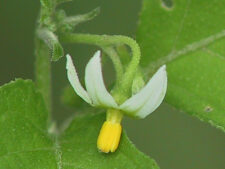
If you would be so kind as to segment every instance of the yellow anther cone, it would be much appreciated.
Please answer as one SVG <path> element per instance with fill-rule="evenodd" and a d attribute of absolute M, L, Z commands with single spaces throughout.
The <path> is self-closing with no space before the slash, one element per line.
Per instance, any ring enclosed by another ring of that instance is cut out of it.
<path fill-rule="evenodd" d="M 116 123 L 109 121 L 105 121 L 104 124 L 103 124 L 98 137 L 97 146 L 100 151 L 105 153 L 114 152 L 115 152 L 118 147 L 120 140 L 122 129 L 122 128 L 120 123 Z"/>

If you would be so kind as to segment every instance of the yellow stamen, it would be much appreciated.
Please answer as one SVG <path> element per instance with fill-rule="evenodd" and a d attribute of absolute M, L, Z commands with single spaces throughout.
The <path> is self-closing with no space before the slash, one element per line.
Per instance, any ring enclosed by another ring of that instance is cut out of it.
<path fill-rule="evenodd" d="M 103 152 L 106 153 L 111 152 L 115 152 L 118 147 L 120 141 L 121 131 L 122 133 L 122 128 L 120 124 L 121 123 L 113 123 L 109 121 L 105 121 L 102 127 L 98 138 L 97 145 L 98 149 Z"/>
<path fill-rule="evenodd" d="M 115 152 L 119 145 L 122 129 L 122 127 L 120 123 L 122 119 L 122 114 L 120 111 L 116 110 L 108 110 L 107 115 L 107 119 L 102 126 L 102 127 L 99 134 L 97 142 L 97 146 L 100 151 L 105 153 L 114 152 Z"/>

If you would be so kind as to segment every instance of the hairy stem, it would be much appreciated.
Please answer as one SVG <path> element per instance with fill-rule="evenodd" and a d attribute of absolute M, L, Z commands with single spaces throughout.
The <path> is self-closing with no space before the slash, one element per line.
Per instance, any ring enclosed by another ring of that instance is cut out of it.
<path fill-rule="evenodd" d="M 112 61 L 116 71 L 116 85 L 118 85 L 118 83 L 122 80 L 123 74 L 123 66 L 117 53 L 113 47 L 102 47 L 103 51 L 109 56 Z"/>
<path fill-rule="evenodd" d="M 35 76 L 36 86 L 43 96 L 44 100 L 49 111 L 51 111 L 51 71 L 50 54 L 49 49 L 45 43 L 41 40 L 37 38 L 36 37 L 35 44 L 35 54 L 36 58 L 35 67 Z"/>

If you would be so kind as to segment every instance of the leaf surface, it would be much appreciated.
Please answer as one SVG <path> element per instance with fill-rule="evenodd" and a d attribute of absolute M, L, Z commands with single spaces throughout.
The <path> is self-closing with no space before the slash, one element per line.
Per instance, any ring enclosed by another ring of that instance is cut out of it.
<path fill-rule="evenodd" d="M 173 0 L 173 7 L 169 8 L 159 0 L 144 0 L 140 18 L 140 22 L 137 35 L 137 39 L 141 47 L 142 53 L 142 65 L 148 77 L 161 65 L 166 64 L 168 73 L 168 89 L 166 99 L 167 102 L 178 109 L 197 117 L 201 120 L 211 123 L 212 125 L 225 131 L 225 37 L 225 1 L 217 0 L 211 0 L 197 1 L 185 0 L 181 1 L 177 0 Z"/>
<path fill-rule="evenodd" d="M 47 131 L 47 125 L 48 113 L 41 95 L 36 91 L 33 83 L 28 80 L 17 80 L 1 87 L 0 88 L 0 165 L 0 169 L 78 169 L 122 169 L 126 168 L 133 169 L 158 169 L 158 167 L 154 160 L 151 159 L 136 149 L 134 145 L 130 142 L 125 133 L 123 133 L 119 149 L 114 153 L 104 154 L 97 151 L 96 144 L 98 133 L 102 124 L 105 119 L 105 114 L 91 114 L 76 117 L 70 126 L 61 136 L 57 138 L 49 135 Z"/>

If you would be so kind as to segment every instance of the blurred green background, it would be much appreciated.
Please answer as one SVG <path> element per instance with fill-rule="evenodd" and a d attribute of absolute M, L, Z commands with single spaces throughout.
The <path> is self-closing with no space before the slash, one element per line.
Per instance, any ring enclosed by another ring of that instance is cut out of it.
<path fill-rule="evenodd" d="M 164 103 L 159 109 L 143 120 L 134 120 L 126 118 L 123 123 L 128 135 L 133 142 L 140 150 L 154 158 L 162 169 L 225 169 L 225 135 L 219 130 L 214 128 L 207 124 L 187 115 Z M 0 86 L 18 77 L 29 79 L 34 79 L 33 73 L 34 61 L 34 32 L 36 20 L 39 10 L 40 5 L 38 0 L 34 1 L 28 0 L 6 0 L 0 2 L 0 19 L 1 23 L 0 28 Z M 101 7 L 101 13 L 96 19 L 77 27 L 76 31 L 79 32 L 101 34 L 121 34 L 130 36 L 135 38 L 135 33 L 137 28 L 138 18 L 138 14 L 141 8 L 141 0 L 115 0 L 111 1 L 101 0 L 75 0 L 60 7 L 66 9 L 67 14 L 74 14 L 85 13 L 99 6 Z M 53 110 L 56 118 L 63 119 L 71 113 L 71 110 L 64 107 L 60 102 L 60 97 L 62 90 L 68 83 L 65 70 L 65 60 L 64 58 L 57 62 L 52 64 L 52 70 L 54 107 Z M 66 52 L 70 53 L 79 65 L 78 70 L 82 78 L 85 64 L 97 48 L 84 45 L 65 45 Z M 105 70 L 106 83 L 109 83 L 114 77 L 111 70 L 112 66 Z"/>

